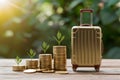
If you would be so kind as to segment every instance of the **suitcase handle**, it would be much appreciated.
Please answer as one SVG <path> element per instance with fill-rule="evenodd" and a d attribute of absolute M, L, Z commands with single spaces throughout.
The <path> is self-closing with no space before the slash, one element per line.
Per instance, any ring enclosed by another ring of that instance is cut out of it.
<path fill-rule="evenodd" d="M 80 26 L 92 26 L 93 22 L 93 10 L 91 9 L 81 9 L 80 12 Z M 85 11 L 86 12 L 90 13 L 90 24 L 82 24 L 82 15 Z"/>
<path fill-rule="evenodd" d="M 88 12 L 93 13 L 93 10 L 91 9 L 82 9 L 80 10 L 81 14 L 83 12 Z"/>

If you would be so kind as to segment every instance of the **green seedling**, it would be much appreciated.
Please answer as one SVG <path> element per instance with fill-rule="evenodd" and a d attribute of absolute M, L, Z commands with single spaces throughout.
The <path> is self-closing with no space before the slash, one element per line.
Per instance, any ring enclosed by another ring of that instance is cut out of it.
<path fill-rule="evenodd" d="M 31 61 L 36 54 L 36 52 L 32 49 L 30 49 L 28 53 L 27 51 L 28 56 L 31 58 Z"/>
<path fill-rule="evenodd" d="M 18 56 L 17 55 L 15 60 L 18 66 L 22 61 L 22 59 Z"/>
<path fill-rule="evenodd" d="M 56 37 L 55 36 L 53 37 L 57 42 L 59 46 L 63 40 L 64 40 L 65 36 L 61 34 L 62 33 L 58 31 Z"/>
<path fill-rule="evenodd" d="M 50 46 L 48 46 L 50 45 L 45 42 L 43 42 L 41 47 L 42 47 L 43 52 L 46 53 L 46 52 Z"/>

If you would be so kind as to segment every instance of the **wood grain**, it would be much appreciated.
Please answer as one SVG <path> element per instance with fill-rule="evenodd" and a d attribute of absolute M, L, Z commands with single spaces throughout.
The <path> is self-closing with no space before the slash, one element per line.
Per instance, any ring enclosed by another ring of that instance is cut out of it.
<path fill-rule="evenodd" d="M 100 72 L 95 72 L 94 68 L 92 66 L 91 68 L 83 67 L 78 68 L 77 72 L 73 72 L 71 66 L 71 61 L 69 58 L 67 61 L 67 69 L 69 73 L 70 74 L 64 74 L 48 73 L 41 73 L 39 72 L 31 74 L 26 74 L 22 72 L 16 72 L 12 71 L 12 66 L 16 64 L 15 63 L 14 59 L 0 59 L 0 80 L 29 80 L 27 79 L 32 80 L 99 80 L 97 79 L 102 80 L 120 80 L 120 60 L 118 59 L 103 59 L 101 65 Z M 26 59 L 23 59 L 22 63 L 21 65 L 25 64 Z"/>

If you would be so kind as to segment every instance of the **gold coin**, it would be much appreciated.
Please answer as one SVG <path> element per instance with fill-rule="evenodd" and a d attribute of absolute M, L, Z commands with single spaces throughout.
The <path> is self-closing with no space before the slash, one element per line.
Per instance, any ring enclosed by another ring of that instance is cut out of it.
<path fill-rule="evenodd" d="M 31 73 L 35 73 L 36 71 L 36 69 L 29 69 L 25 70 L 22 72 L 30 74 Z"/>

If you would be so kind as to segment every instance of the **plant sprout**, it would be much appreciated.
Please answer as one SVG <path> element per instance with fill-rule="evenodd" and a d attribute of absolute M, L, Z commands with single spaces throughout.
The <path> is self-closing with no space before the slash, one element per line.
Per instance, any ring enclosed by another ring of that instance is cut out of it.
<path fill-rule="evenodd" d="M 31 61 L 36 54 L 36 52 L 32 49 L 30 49 L 28 53 L 27 51 L 27 53 L 31 59 Z"/>
<path fill-rule="evenodd" d="M 18 56 L 17 55 L 15 60 L 18 66 L 22 61 L 22 59 Z"/>
<path fill-rule="evenodd" d="M 50 46 L 48 46 L 50 45 L 45 42 L 43 42 L 42 45 L 42 49 L 45 54 L 46 52 Z"/>
<path fill-rule="evenodd" d="M 53 38 L 57 41 L 58 45 L 60 45 L 63 40 L 64 40 L 65 36 L 61 34 L 62 33 L 58 31 L 56 37 Z"/>

